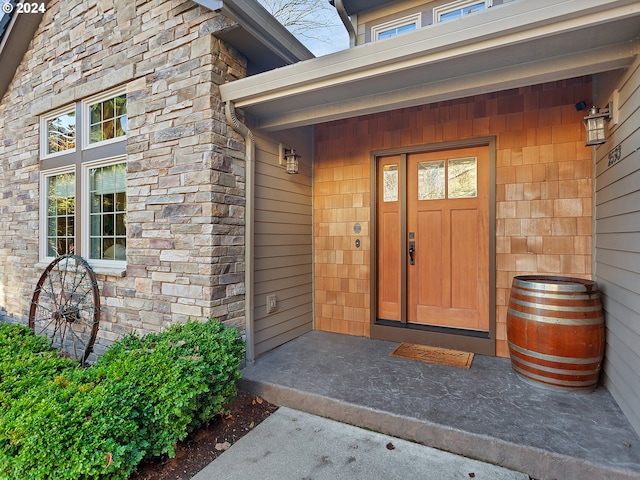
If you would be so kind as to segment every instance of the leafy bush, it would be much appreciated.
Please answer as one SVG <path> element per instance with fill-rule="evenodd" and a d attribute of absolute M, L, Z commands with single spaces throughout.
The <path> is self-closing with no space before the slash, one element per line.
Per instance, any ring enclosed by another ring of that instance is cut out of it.
<path fill-rule="evenodd" d="M 93 367 L 80 370 L 75 362 L 60 357 L 27 329 L 0 327 L 0 458 L 0 478 L 43 479 L 127 479 L 142 459 L 163 454 L 174 455 L 174 443 L 185 438 L 190 431 L 213 418 L 235 395 L 235 384 L 240 375 L 238 369 L 244 347 L 235 330 L 224 327 L 219 321 L 211 320 L 204 323 L 194 322 L 174 325 L 165 332 L 138 337 L 131 335 L 112 345 Z"/>

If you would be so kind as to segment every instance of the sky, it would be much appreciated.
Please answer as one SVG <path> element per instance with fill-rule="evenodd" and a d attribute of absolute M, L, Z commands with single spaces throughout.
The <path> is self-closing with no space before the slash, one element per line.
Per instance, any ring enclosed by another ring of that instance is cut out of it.
<path fill-rule="evenodd" d="M 316 29 L 308 31 L 306 35 L 293 31 L 294 36 L 317 56 L 321 56 L 341 50 L 349 49 L 349 39 L 347 31 L 340 18 L 335 8 L 329 4 L 329 0 L 306 0 L 309 2 L 318 4 L 314 13 L 313 21 L 326 25 L 321 29 Z M 259 3 L 264 5 L 264 0 L 257 0 Z M 282 0 L 285 4 L 286 0 Z"/>
<path fill-rule="evenodd" d="M 323 0 L 326 5 L 320 18 L 323 23 L 326 22 L 327 28 L 324 34 L 323 40 L 311 39 L 300 37 L 297 38 L 316 56 L 320 56 L 349 48 L 349 39 L 347 31 L 334 7 L 330 5 L 328 1 Z"/>

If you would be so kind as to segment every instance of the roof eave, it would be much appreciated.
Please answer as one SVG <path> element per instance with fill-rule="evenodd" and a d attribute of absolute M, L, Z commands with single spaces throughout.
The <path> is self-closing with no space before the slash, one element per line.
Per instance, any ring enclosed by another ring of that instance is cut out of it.
<path fill-rule="evenodd" d="M 2 67 L 0 70 L 0 99 L 4 96 L 19 66 L 38 27 L 44 14 L 36 11 L 29 14 L 13 14 L 11 19 L 0 41 L 0 64 Z M 41 0 L 40 3 L 48 4 L 48 0 Z"/>
<path fill-rule="evenodd" d="M 222 101 L 232 101 L 255 119 L 257 128 L 274 130 L 322 122 L 362 114 L 462 97 L 479 93 L 607 71 L 627 67 L 638 52 L 637 29 L 627 35 L 640 13 L 640 2 L 628 0 L 539 0 L 535 2 L 516 2 L 448 24 L 440 24 L 380 42 L 373 42 L 327 56 L 221 86 Z M 626 38 L 619 30 L 616 21 L 624 21 Z M 579 42 L 587 38 L 589 45 Z M 603 44 L 597 43 L 602 36 Z"/>
<path fill-rule="evenodd" d="M 250 61 L 254 59 L 259 62 L 258 71 L 263 71 L 315 58 L 313 54 L 268 12 L 255 0 L 193 0 L 198 4 L 216 12 L 220 12 L 228 18 L 236 22 L 243 31 L 241 42 L 238 35 L 221 33 L 218 35 L 246 56 Z M 260 51 L 260 55 L 253 54 Z"/>

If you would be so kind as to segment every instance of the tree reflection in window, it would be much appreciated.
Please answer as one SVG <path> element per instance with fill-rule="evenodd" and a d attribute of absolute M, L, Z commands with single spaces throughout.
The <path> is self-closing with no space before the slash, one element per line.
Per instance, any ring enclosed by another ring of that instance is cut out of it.
<path fill-rule="evenodd" d="M 47 256 L 53 257 L 74 252 L 75 234 L 75 227 L 74 223 L 75 213 L 75 173 L 67 173 L 48 177 L 47 182 Z"/>
<path fill-rule="evenodd" d="M 89 106 L 90 114 L 90 135 L 89 143 L 95 143 L 120 137 L 126 135 L 127 127 L 126 93 L 118 96 Z"/>
<path fill-rule="evenodd" d="M 418 200 L 425 200 L 442 199 L 445 195 L 445 163 L 442 159 L 438 161 L 422 162 L 418 163 Z"/>
<path fill-rule="evenodd" d="M 472 198 L 477 196 L 477 161 L 476 157 L 470 157 L 468 158 L 449 159 L 448 164 L 448 198 Z"/>
<path fill-rule="evenodd" d="M 383 166 L 383 202 L 394 202 L 398 201 L 399 178 L 398 177 L 398 164 L 392 164 Z"/>
<path fill-rule="evenodd" d="M 418 200 L 429 200 L 467 198 L 477 197 L 477 157 L 468 157 L 418 163 Z"/>
<path fill-rule="evenodd" d="M 53 154 L 70 150 L 75 149 L 75 135 L 76 129 L 75 112 L 70 112 L 51 119 L 47 120 L 46 124 L 47 132 L 47 139 L 46 154 Z"/>

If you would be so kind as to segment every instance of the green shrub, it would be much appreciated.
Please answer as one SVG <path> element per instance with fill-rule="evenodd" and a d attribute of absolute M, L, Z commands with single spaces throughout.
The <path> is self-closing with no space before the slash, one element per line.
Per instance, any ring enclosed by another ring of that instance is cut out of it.
<path fill-rule="evenodd" d="M 75 362 L 57 358 L 56 351 L 34 352 L 32 357 L 12 346 L 15 356 L 13 362 L 4 362 L 5 352 L 0 355 L 0 391 L 4 392 L 5 381 L 17 381 L 21 386 L 0 400 L 0 478 L 43 479 L 66 479 L 97 478 L 127 479 L 142 459 L 163 454 L 173 455 L 174 445 L 196 427 L 213 418 L 235 395 L 235 384 L 240 375 L 238 369 L 244 347 L 235 330 L 224 327 L 219 321 L 211 320 L 204 323 L 193 322 L 173 326 L 161 334 L 151 334 L 143 337 L 129 336 L 111 346 L 95 365 L 87 369 L 77 368 Z M 39 340 L 12 331 L 9 343 L 19 341 L 27 345 L 38 344 Z M 0 332 L 0 351 L 4 351 L 3 328 Z"/>

